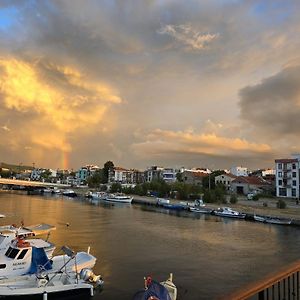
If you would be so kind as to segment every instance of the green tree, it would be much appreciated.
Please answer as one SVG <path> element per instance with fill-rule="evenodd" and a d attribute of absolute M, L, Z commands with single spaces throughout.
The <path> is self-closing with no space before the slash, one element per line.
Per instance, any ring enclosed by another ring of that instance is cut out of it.
<path fill-rule="evenodd" d="M 105 178 L 103 173 L 103 169 L 99 169 L 101 170 L 94 171 L 96 172 L 91 176 L 87 178 L 87 183 L 90 188 L 98 188 L 102 182 L 103 184 L 105 180 Z"/>
<path fill-rule="evenodd" d="M 178 182 L 183 182 L 183 177 L 181 172 L 179 172 L 176 174 L 176 178 Z"/>
<path fill-rule="evenodd" d="M 235 194 L 231 194 L 230 199 L 230 203 L 232 204 L 236 204 L 238 201 L 237 195 Z"/>
<path fill-rule="evenodd" d="M 114 183 L 111 185 L 110 192 L 113 193 L 120 192 L 122 191 L 122 187 L 120 183 Z"/>

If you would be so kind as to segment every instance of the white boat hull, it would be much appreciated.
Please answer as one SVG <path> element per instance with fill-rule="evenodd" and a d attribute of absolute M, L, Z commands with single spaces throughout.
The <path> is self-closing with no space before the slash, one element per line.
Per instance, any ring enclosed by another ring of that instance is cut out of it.
<path fill-rule="evenodd" d="M 108 197 L 104 199 L 107 201 L 113 202 L 126 203 L 131 203 L 133 199 L 132 197 Z"/>

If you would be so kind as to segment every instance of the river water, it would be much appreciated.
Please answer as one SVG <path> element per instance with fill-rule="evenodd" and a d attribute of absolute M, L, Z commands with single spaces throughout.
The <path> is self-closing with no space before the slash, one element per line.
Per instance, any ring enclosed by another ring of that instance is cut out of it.
<path fill-rule="evenodd" d="M 159 208 L 134 205 L 99 202 L 94 203 L 88 199 L 70 198 L 59 196 L 32 196 L 0 191 L 0 213 L 5 214 L 6 218 L 0 220 L 0 225 L 24 222 L 28 225 L 40 223 L 56 224 L 57 230 L 52 232 L 50 240 L 56 244 L 58 248 L 63 245 L 67 245 L 77 251 L 85 251 L 91 245 L 91 253 L 98 258 L 94 272 L 103 276 L 105 283 L 103 291 L 95 295 L 93 299 L 114 300 L 131 300 L 135 292 L 143 287 L 143 277 L 149 275 L 160 281 L 165 280 L 171 271 L 174 275 L 174 281 L 178 288 L 179 295 L 178 300 L 212 299 L 223 296 L 284 266 L 300 258 L 300 228 L 257 223 L 240 220 L 223 219 L 214 216 L 198 215 L 186 212 L 178 213 Z"/>

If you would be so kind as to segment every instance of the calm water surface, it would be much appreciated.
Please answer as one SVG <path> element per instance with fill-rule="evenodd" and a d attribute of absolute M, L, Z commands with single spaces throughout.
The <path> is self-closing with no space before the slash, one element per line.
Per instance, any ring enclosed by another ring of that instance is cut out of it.
<path fill-rule="evenodd" d="M 213 216 L 197 215 L 185 212 L 178 214 L 166 210 L 135 205 L 123 205 L 107 203 L 93 203 L 88 200 L 49 196 L 30 196 L 2 191 L 0 195 L 0 213 L 6 214 L 6 218 L 0 220 L 0 225 L 18 223 L 22 220 L 28 225 L 44 222 L 55 225 L 58 229 L 51 234 L 51 240 L 58 246 L 67 245 L 77 251 L 85 251 L 91 245 L 91 253 L 97 257 L 97 263 L 94 269 L 96 274 L 101 274 L 105 281 L 104 290 L 92 299 L 115 300 L 124 300 L 131 299 L 135 292 L 143 287 L 143 277 L 147 274 L 160 281 L 166 279 L 170 272 L 174 272 L 174 281 L 179 290 L 179 300 L 210 299 L 225 295 L 246 284 L 259 279 L 283 266 L 300 258 L 300 230 L 296 228 L 218 218 Z M 67 228 L 66 223 L 71 224 Z"/>

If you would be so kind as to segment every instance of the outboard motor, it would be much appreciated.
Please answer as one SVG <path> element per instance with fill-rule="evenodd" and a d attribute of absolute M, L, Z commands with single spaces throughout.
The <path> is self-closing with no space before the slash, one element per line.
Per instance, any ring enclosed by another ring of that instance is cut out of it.
<path fill-rule="evenodd" d="M 102 279 L 101 275 L 95 275 L 91 269 L 82 269 L 80 272 L 80 278 L 85 281 L 89 281 L 90 283 L 94 283 L 98 286 L 99 285 L 101 285 L 105 282 Z"/>

